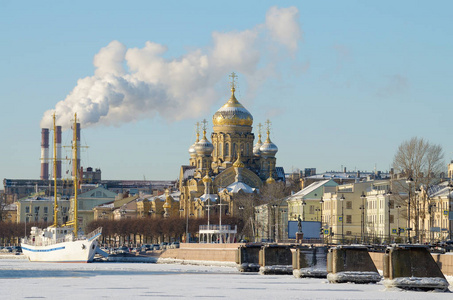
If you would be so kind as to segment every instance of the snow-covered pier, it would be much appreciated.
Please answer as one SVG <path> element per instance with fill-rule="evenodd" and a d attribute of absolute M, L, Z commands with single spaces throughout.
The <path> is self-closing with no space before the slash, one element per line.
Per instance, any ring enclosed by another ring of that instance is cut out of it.
<path fill-rule="evenodd" d="M 444 275 L 439 267 L 436 263 L 426 247 L 422 245 L 394 245 L 386 249 L 384 257 L 384 284 L 388 287 L 396 287 L 405 289 L 428 290 L 448 291 L 448 283 Z"/>

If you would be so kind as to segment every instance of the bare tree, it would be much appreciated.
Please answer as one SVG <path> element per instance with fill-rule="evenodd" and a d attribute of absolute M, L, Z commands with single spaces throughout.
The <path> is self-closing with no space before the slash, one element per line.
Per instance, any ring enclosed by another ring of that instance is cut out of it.
<path fill-rule="evenodd" d="M 406 184 L 406 180 L 394 181 L 393 188 L 396 192 L 398 199 L 401 204 L 406 203 L 408 206 L 408 212 L 406 215 L 415 225 L 416 236 L 419 237 L 419 228 L 420 206 L 425 207 L 425 205 L 420 205 L 418 197 L 415 194 L 420 187 L 428 188 L 438 180 L 440 174 L 445 166 L 443 150 L 441 146 L 432 144 L 422 138 L 414 137 L 409 140 L 402 143 L 398 148 L 393 161 L 393 167 L 396 174 L 402 174 L 407 178 L 412 180 L 411 184 Z M 411 196 L 404 199 L 400 196 L 402 192 Z"/>

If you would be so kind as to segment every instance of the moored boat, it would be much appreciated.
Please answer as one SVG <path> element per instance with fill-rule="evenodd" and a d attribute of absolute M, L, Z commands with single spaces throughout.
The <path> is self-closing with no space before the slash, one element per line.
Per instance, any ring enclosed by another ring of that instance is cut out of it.
<path fill-rule="evenodd" d="M 73 215 L 71 220 L 59 226 L 57 214 L 58 213 L 57 188 L 56 176 L 54 176 L 54 221 L 53 225 L 43 229 L 36 227 L 31 228 L 30 236 L 23 239 L 21 245 L 23 253 L 30 261 L 37 262 L 92 262 L 98 245 L 97 240 L 100 236 L 102 232 L 102 228 L 97 229 L 86 236 L 78 234 L 77 199 L 77 190 L 78 184 L 77 173 L 75 170 L 74 179 Z M 72 146 L 74 153 L 74 160 L 77 164 L 77 140 L 75 133 Z M 56 173 L 56 151 L 54 150 L 54 174 Z M 74 124 L 74 130 L 77 126 L 77 116 L 75 113 Z M 53 117 L 54 123 L 54 131 L 55 133 L 55 113 Z M 54 149 L 56 148 L 56 140 L 54 135 Z M 78 169 L 76 164 L 74 170 Z"/>

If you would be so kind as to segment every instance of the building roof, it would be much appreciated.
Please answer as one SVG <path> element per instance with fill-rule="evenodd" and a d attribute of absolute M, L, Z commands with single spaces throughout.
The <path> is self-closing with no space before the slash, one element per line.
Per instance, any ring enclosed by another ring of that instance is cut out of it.
<path fill-rule="evenodd" d="M 185 180 L 194 176 L 194 171 L 195 173 L 196 167 L 194 166 L 182 166 L 183 172 L 183 179 Z"/>
<path fill-rule="evenodd" d="M 218 196 L 217 194 L 204 194 L 199 197 L 203 202 L 204 202 L 208 200 L 209 198 L 210 200 L 210 202 L 217 202 Z"/>
<path fill-rule="evenodd" d="M 319 180 L 324 179 L 347 179 L 351 180 L 365 178 L 369 176 L 377 177 L 376 178 L 376 179 L 389 177 L 389 173 L 377 172 L 360 172 L 362 171 L 354 172 L 345 172 L 329 171 L 331 172 L 327 172 L 310 176 L 306 177 L 306 178 Z"/>
<path fill-rule="evenodd" d="M 117 194 L 108 190 L 101 186 L 100 186 L 79 195 L 78 196 L 79 199 L 90 198 L 100 198 L 104 199 L 105 198 L 114 200 Z"/>
<path fill-rule="evenodd" d="M 437 185 L 432 185 L 428 190 L 428 194 L 430 198 L 438 197 L 445 198 L 451 197 L 452 200 L 453 198 L 453 190 L 449 190 L 448 184 L 448 180 Z"/>
<path fill-rule="evenodd" d="M 242 182 L 235 182 L 226 187 L 226 189 L 231 193 L 237 193 L 240 191 L 242 191 L 246 193 L 254 193 L 256 189 L 251 187 L 248 185 Z"/>

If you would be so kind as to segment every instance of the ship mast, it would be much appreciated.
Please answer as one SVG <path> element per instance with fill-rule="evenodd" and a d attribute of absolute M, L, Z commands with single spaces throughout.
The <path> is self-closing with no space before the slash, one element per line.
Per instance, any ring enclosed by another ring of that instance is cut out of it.
<path fill-rule="evenodd" d="M 78 150 L 77 143 L 77 113 L 74 114 L 73 136 L 73 143 L 72 147 L 73 151 L 74 163 L 73 167 L 74 169 L 74 184 L 73 182 L 74 188 L 74 202 L 73 213 L 74 211 L 73 218 L 74 234 L 76 238 L 78 235 L 78 214 L 77 216 L 78 206 L 77 196 L 78 188 L 78 168 L 77 161 L 78 157 L 77 148 Z"/>
<path fill-rule="evenodd" d="M 58 212 L 57 191 L 57 153 L 56 148 L 57 150 L 56 143 L 57 140 L 56 135 L 56 115 L 54 112 L 53 117 L 53 129 L 54 133 L 53 138 L 54 139 L 53 144 L 53 164 L 54 184 L 54 222 L 53 226 L 57 228 L 58 222 Z"/>

